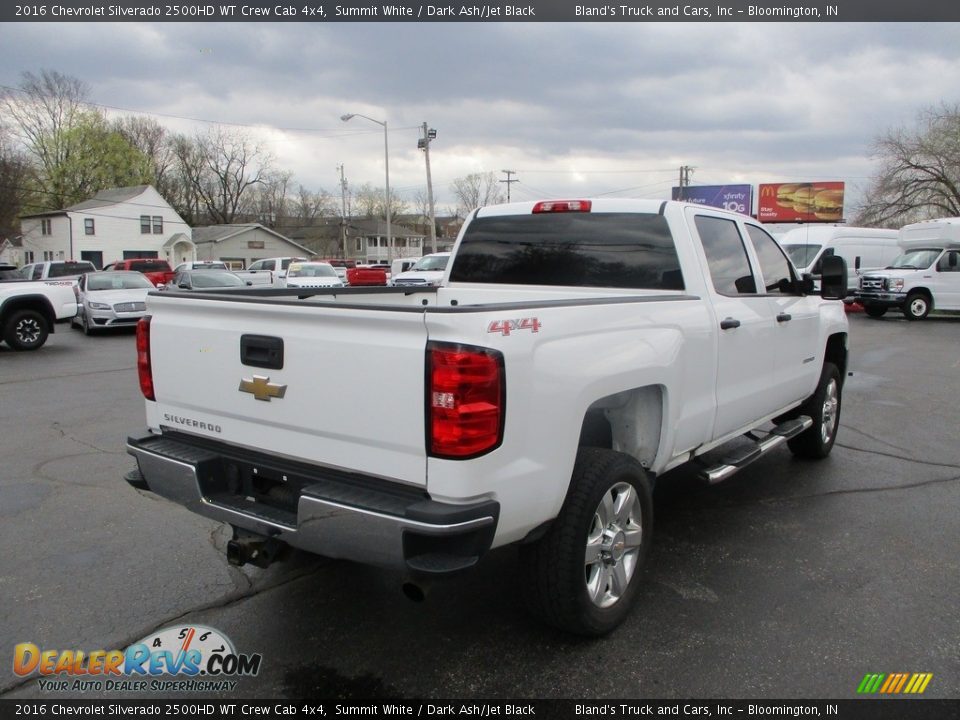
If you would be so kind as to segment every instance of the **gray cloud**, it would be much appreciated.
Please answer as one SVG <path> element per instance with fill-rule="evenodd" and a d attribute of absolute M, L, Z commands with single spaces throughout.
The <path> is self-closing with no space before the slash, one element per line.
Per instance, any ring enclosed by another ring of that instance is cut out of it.
<path fill-rule="evenodd" d="M 763 182 L 802 177 L 849 180 L 851 187 L 864 184 L 870 171 L 869 150 L 873 137 L 893 126 L 911 122 L 921 107 L 957 100 L 943 81 L 960 73 L 954 24 L 662 24 L 658 23 L 472 24 L 296 24 L 251 22 L 223 24 L 9 24 L 0 28 L 5 54 L 0 83 L 15 86 L 21 72 L 52 68 L 84 79 L 97 103 L 150 112 L 274 128 L 313 129 L 309 132 L 267 132 L 275 153 L 307 187 L 334 187 L 333 166 L 345 161 L 352 182 L 382 184 L 380 129 L 359 119 L 345 125 L 337 118 L 349 110 L 388 120 L 391 127 L 391 176 L 399 192 L 410 195 L 425 182 L 414 126 L 427 119 L 440 133 L 434 148 L 435 181 L 442 202 L 449 202 L 447 187 L 453 178 L 475 171 L 526 167 L 526 186 L 557 194 L 639 187 L 665 197 L 671 181 L 666 169 L 686 163 L 697 167 L 694 180 Z M 191 125 L 159 117 L 183 130 Z"/>

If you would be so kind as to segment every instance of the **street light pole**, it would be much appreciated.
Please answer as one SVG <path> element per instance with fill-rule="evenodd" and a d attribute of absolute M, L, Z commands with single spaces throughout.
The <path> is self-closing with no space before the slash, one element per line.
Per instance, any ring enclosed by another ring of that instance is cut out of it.
<path fill-rule="evenodd" d="M 391 223 L 391 200 L 389 180 L 389 161 L 388 138 L 388 126 L 387 121 L 379 121 L 362 114 L 355 113 L 341 115 L 341 120 L 346 122 L 355 117 L 361 117 L 382 126 L 384 130 L 385 164 L 385 178 L 386 186 L 385 190 L 386 200 L 386 218 L 388 249 L 388 262 L 392 263 L 394 254 L 394 250 Z"/>
<path fill-rule="evenodd" d="M 436 137 L 436 131 L 429 128 L 425 121 L 422 126 L 423 132 L 423 138 L 418 142 L 418 146 L 422 148 L 425 152 L 426 172 L 429 210 L 431 251 L 433 253 L 437 253 L 436 225 L 430 162 L 430 141 Z"/>

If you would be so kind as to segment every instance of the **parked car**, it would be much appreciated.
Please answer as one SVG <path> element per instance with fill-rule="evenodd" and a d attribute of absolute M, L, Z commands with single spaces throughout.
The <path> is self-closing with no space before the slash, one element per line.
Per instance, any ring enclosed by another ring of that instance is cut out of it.
<path fill-rule="evenodd" d="M 24 280 L 0 283 L 0 340 L 4 340 L 11 349 L 18 351 L 29 351 L 38 349 L 44 345 L 50 333 L 55 332 L 55 323 L 72 318 L 77 313 L 77 305 L 73 287 L 77 282 L 69 278 L 36 281 Z"/>
<path fill-rule="evenodd" d="M 391 276 L 394 277 L 411 269 L 421 260 L 421 257 L 406 257 L 404 258 L 397 258 L 392 261 L 389 271 Z"/>
<path fill-rule="evenodd" d="M 287 271 L 286 284 L 287 288 L 307 287 L 311 288 L 324 287 L 343 287 L 344 285 L 334 267 L 328 263 L 322 262 L 304 262 L 302 263 L 291 263 Z"/>
<path fill-rule="evenodd" d="M 81 327 L 88 336 L 99 329 L 123 326 L 133 326 L 146 312 L 146 295 L 156 288 L 144 274 L 136 271 L 101 271 L 84 274 L 79 280 L 75 290 L 78 308 L 77 313 L 71 320 L 71 325 Z"/>
<path fill-rule="evenodd" d="M 190 261 L 179 264 L 174 270 L 175 273 L 186 270 L 230 270 L 223 261 L 206 260 L 208 261 Z"/>
<path fill-rule="evenodd" d="M 169 282 L 173 277 L 174 273 L 167 261 L 156 258 L 134 258 L 117 261 L 104 266 L 104 270 L 113 271 L 135 271 L 144 274 L 155 287 Z"/>
<path fill-rule="evenodd" d="M 347 268 L 346 273 L 347 281 L 350 286 L 387 286 L 387 268 L 383 265 L 367 266 L 359 265 L 353 268 Z"/>
<path fill-rule="evenodd" d="M 282 287 L 290 264 L 294 262 L 304 262 L 308 258 L 298 257 L 278 257 L 272 258 L 261 259 L 254 262 L 244 271 L 238 271 L 239 276 L 248 274 L 255 275 L 259 273 L 260 277 L 250 277 L 252 284 L 276 284 Z M 269 271 L 270 281 L 269 283 L 264 282 L 261 278 L 265 275 L 265 271 Z"/>
<path fill-rule="evenodd" d="M 23 278 L 37 280 L 56 278 L 78 278 L 84 273 L 97 271 L 96 267 L 90 261 L 46 261 L 34 263 L 23 266 L 20 271 Z"/>
<path fill-rule="evenodd" d="M 439 286 L 445 272 L 451 253 L 447 252 L 425 255 L 407 272 L 396 275 L 392 280 L 392 286 L 407 286 L 424 287 Z"/>
<path fill-rule="evenodd" d="M 177 273 L 172 282 L 165 285 L 164 290 L 179 291 L 185 290 L 192 291 L 203 291 L 224 288 L 240 288 L 253 285 L 252 281 L 244 279 L 232 272 L 220 270 L 184 270 Z"/>
<path fill-rule="evenodd" d="M 342 258 L 325 258 L 313 257 L 310 261 L 323 262 L 330 264 L 335 270 L 344 285 L 348 284 L 347 271 L 357 265 L 356 261 Z"/>

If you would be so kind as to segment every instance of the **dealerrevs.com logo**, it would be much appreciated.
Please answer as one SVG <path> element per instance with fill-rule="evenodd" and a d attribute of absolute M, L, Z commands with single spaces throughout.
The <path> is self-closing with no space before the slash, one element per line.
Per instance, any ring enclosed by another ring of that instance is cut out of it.
<path fill-rule="evenodd" d="M 98 692 L 151 691 L 155 692 L 228 691 L 235 689 L 240 677 L 258 675 L 263 655 L 238 653 L 229 637 L 215 629 L 199 625 L 169 627 L 151 634 L 123 650 L 44 650 L 32 643 L 21 643 L 15 646 L 13 668 L 16 675 L 23 677 L 38 673 L 40 689 L 45 691 Z"/>

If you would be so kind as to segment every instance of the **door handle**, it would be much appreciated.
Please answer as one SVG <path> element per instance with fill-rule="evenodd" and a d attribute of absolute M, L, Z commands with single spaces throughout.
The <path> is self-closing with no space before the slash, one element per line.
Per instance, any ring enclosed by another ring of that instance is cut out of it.
<path fill-rule="evenodd" d="M 738 328 L 741 324 L 739 320 L 729 317 L 721 321 L 720 326 L 721 330 L 733 329 Z"/>
<path fill-rule="evenodd" d="M 792 316 L 787 313 L 779 313 L 776 318 L 778 322 L 786 322 L 791 320 Z"/>

